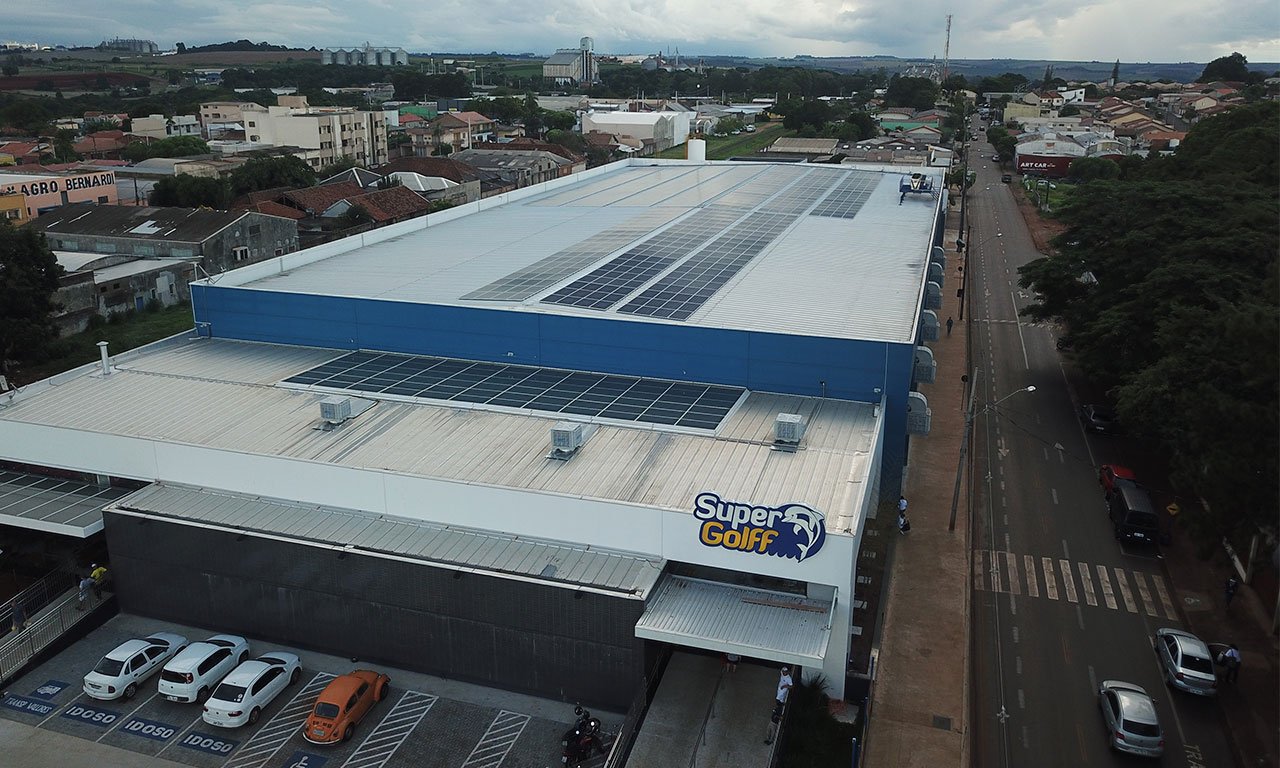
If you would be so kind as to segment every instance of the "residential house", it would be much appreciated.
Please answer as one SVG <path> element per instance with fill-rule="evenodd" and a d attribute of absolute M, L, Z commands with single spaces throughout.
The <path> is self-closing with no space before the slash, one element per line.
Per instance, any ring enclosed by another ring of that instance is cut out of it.
<path fill-rule="evenodd" d="M 518 188 L 529 186 L 554 179 L 572 172 L 572 161 L 554 153 L 542 150 L 516 150 L 492 149 L 476 147 L 454 154 L 454 159 L 495 175 Z"/>
<path fill-rule="evenodd" d="M 432 200 L 447 199 L 453 202 L 473 202 L 487 196 L 507 190 L 507 185 L 491 174 L 481 172 L 476 168 L 451 158 L 431 157 L 406 157 L 395 159 L 373 170 L 389 177 L 401 174 L 412 174 L 428 179 L 442 179 L 460 188 L 462 193 L 444 184 L 418 184 L 431 188 L 422 190 Z M 439 194 L 445 190 L 449 190 L 449 195 Z"/>
<path fill-rule="evenodd" d="M 392 186 L 385 189 L 378 189 L 343 198 L 332 205 L 320 215 L 325 218 L 341 217 L 357 207 L 365 211 L 378 226 L 386 225 L 426 215 L 433 209 L 433 205 L 413 190 L 403 186 Z"/>
<path fill-rule="evenodd" d="M 586 170 L 587 166 L 587 159 L 559 144 L 521 137 L 504 142 L 487 143 L 482 145 L 477 145 L 476 149 L 484 149 L 504 151 L 520 151 L 537 150 L 549 152 L 570 162 L 561 165 L 560 175 L 568 175 Z"/>
<path fill-rule="evenodd" d="M 415 156 L 426 157 L 434 155 L 442 145 L 447 144 L 454 151 L 469 148 L 476 143 L 491 141 L 494 137 L 495 121 L 479 113 L 472 111 L 442 113 L 423 127 L 406 129 L 412 140 Z"/>
<path fill-rule="evenodd" d="M 73 150 L 82 157 L 104 159 L 122 159 L 122 153 L 125 147 L 134 140 L 130 135 L 120 130 L 103 130 L 90 133 L 73 143 Z"/>
<path fill-rule="evenodd" d="M 25 165 L 38 165 L 42 156 L 52 151 L 52 146 L 48 142 L 32 141 L 0 141 L 0 166 Z"/>

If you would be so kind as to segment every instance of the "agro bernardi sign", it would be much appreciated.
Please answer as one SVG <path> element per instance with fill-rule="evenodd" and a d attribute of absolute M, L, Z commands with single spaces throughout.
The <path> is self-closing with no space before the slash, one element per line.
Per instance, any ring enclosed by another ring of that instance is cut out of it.
<path fill-rule="evenodd" d="M 722 500 L 715 492 L 702 492 L 695 497 L 694 516 L 700 522 L 699 539 L 704 546 L 721 548 L 802 561 L 816 554 L 821 549 L 826 536 L 824 515 L 802 504 L 794 503 L 771 507 Z"/>

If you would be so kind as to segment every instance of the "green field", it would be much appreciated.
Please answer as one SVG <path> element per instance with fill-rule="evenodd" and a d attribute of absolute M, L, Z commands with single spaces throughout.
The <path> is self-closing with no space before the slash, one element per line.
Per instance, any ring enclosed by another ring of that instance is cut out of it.
<path fill-rule="evenodd" d="M 112 355 L 194 328 L 191 304 L 184 302 L 161 310 L 129 313 L 118 320 L 86 331 L 57 339 L 49 347 L 50 358 L 35 364 L 22 365 L 15 379 L 22 384 L 33 382 L 99 359 L 98 341 L 107 341 Z"/>
<path fill-rule="evenodd" d="M 793 132 L 786 129 L 779 123 L 768 123 L 758 128 L 756 132 L 722 137 L 711 136 L 707 137 L 707 160 L 724 160 L 732 157 L 750 155 L 770 145 L 779 138 L 791 136 Z M 687 145 L 682 145 L 658 153 L 655 157 L 662 159 L 685 159 L 687 155 Z"/>

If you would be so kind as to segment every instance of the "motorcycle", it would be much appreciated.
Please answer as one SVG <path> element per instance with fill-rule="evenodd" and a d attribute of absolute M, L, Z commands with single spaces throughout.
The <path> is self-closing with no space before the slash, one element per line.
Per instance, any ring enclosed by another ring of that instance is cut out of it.
<path fill-rule="evenodd" d="M 563 751 L 561 764 L 572 767 L 577 766 L 590 757 L 593 751 L 602 755 L 605 750 L 599 734 L 601 726 L 600 720 L 591 716 L 589 712 L 579 706 L 575 708 L 575 714 L 578 718 L 576 724 L 564 734 L 562 741 Z"/>

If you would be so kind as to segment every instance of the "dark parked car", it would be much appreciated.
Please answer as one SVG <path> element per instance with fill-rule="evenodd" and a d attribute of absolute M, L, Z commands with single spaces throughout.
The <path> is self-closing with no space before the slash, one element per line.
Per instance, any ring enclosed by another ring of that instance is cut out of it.
<path fill-rule="evenodd" d="M 1109 517 L 1112 521 L 1116 538 L 1156 546 L 1160 535 L 1159 522 L 1151 501 L 1145 490 L 1136 485 L 1119 485 L 1109 499 L 1108 506 Z"/>
<path fill-rule="evenodd" d="M 1114 434 L 1119 431 L 1119 425 L 1114 412 L 1105 407 L 1091 404 L 1081 406 L 1081 418 L 1084 428 L 1088 431 L 1104 434 Z"/>
<path fill-rule="evenodd" d="M 1009 183 L 1013 180 L 1011 174 L 1002 174 L 1001 181 L 1004 183 Z"/>

